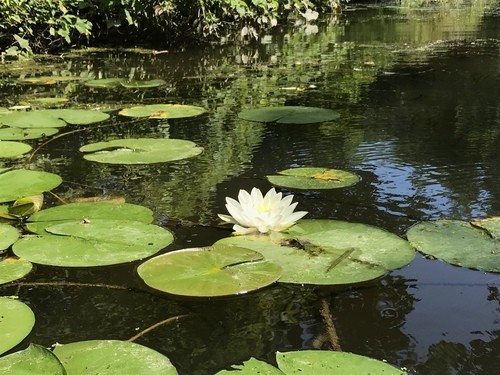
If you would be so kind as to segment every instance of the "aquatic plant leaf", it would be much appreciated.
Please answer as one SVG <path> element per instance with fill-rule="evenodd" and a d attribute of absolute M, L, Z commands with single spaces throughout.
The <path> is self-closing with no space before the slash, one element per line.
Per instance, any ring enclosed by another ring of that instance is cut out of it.
<path fill-rule="evenodd" d="M 9 214 L 18 217 L 24 217 L 29 216 L 36 212 L 40 211 L 43 205 L 44 198 L 43 194 L 34 195 L 25 197 L 16 200 L 9 209 Z"/>
<path fill-rule="evenodd" d="M 298 106 L 286 106 L 282 107 L 266 107 L 247 110 L 240 112 L 238 116 L 239 118 L 250 121 L 268 123 L 291 124 L 307 124 L 331 121 L 340 117 L 340 114 L 330 109 L 312 107 Z"/>
<path fill-rule="evenodd" d="M 8 257 L 0 260 L 0 284 L 4 284 L 21 278 L 30 273 L 33 267 L 32 263 L 25 259 L 18 258 L 14 257 Z"/>
<path fill-rule="evenodd" d="M 341 170 L 312 167 L 296 168 L 288 169 L 278 172 L 278 175 L 270 175 L 265 177 L 274 185 L 288 188 L 313 190 L 316 189 L 329 189 L 345 187 L 353 185 L 359 181 L 359 176 L 350 172 Z"/>
<path fill-rule="evenodd" d="M 0 169 L 0 202 L 9 202 L 27 196 L 39 194 L 43 192 L 49 191 L 61 184 L 62 180 L 60 176 L 47 172 L 22 169 L 17 169 L 15 170 L 8 170 L 3 172 Z"/>
<path fill-rule="evenodd" d="M 297 224 L 291 227 L 287 231 L 266 236 L 254 236 L 248 235 L 225 238 L 215 243 L 251 249 L 262 253 L 267 260 L 281 266 L 283 270 L 283 276 L 277 281 L 288 283 L 323 285 L 351 284 L 371 280 L 379 277 L 391 270 L 402 267 L 413 260 L 415 252 L 411 245 L 400 237 L 381 229 L 363 224 L 332 220 L 300 220 Z"/>
<path fill-rule="evenodd" d="M 1 334 L 0 347 L 0 355 L 11 349 L 21 342 L 31 331 L 35 322 L 35 317 L 33 312 L 27 305 L 20 301 L 5 297 L 0 297 L 0 330 Z"/>
<path fill-rule="evenodd" d="M 97 110 L 83 109 L 51 109 L 46 111 L 50 111 L 53 116 L 63 120 L 67 123 L 73 125 L 86 125 L 101 122 L 106 120 L 111 116 L 108 114 Z"/>
<path fill-rule="evenodd" d="M 34 263 L 58 266 L 75 267 L 89 267 L 125 263 L 145 258 L 152 255 L 169 245 L 173 240 L 173 234 L 166 229 L 152 224 L 146 224 L 136 221 L 120 220 L 94 219 L 62 223 L 46 227 L 47 234 L 34 236 L 26 236 L 16 242 L 13 247 L 13 253 Z"/>
<path fill-rule="evenodd" d="M 16 112 L 0 116 L 0 123 L 11 127 L 28 128 L 58 128 L 66 126 L 67 124 L 78 125 L 85 125 L 100 122 L 106 120 L 110 117 L 109 114 L 95 110 L 79 109 L 45 109 L 41 110 L 22 112 Z"/>
<path fill-rule="evenodd" d="M 145 117 L 153 119 L 165 119 L 182 118 L 199 116 L 207 112 L 205 109 L 197 106 L 177 104 L 154 104 L 150 105 L 137 106 L 123 109 L 118 113 L 121 115 L 131 117 L 137 117 L 141 118 Z"/>
<path fill-rule="evenodd" d="M 167 82 L 164 80 L 160 79 L 156 79 L 154 80 L 140 80 L 124 81 L 120 82 L 121 86 L 125 87 L 126 88 L 132 88 L 137 89 L 152 88 L 159 87 L 165 85 Z"/>
<path fill-rule="evenodd" d="M 35 139 L 53 135 L 58 132 L 58 128 L 30 128 L 8 127 L 0 128 L 0 140 L 22 140 Z"/>
<path fill-rule="evenodd" d="M 75 76 L 40 76 L 38 77 L 30 77 L 22 79 L 21 82 L 26 83 L 42 85 L 52 85 L 60 82 L 64 82 L 80 80 L 86 79 L 85 77 Z"/>
<path fill-rule="evenodd" d="M 73 203 L 52 207 L 38 212 L 32 215 L 28 220 L 26 224 L 26 228 L 33 233 L 44 234 L 46 227 L 64 222 L 81 220 L 108 219 L 124 218 L 128 220 L 138 221 L 142 223 L 148 224 L 153 221 L 153 213 L 149 208 L 142 206 L 128 203 L 96 202 L 81 202 L 79 203 Z"/>
<path fill-rule="evenodd" d="M 120 78 L 109 78 L 105 79 L 98 79 L 86 81 L 83 85 L 94 88 L 116 88 L 121 86 L 121 82 L 125 81 L 124 80 Z"/>
<path fill-rule="evenodd" d="M 500 217 L 487 217 L 489 218 L 479 219 L 471 221 L 471 225 L 481 228 L 485 230 L 489 233 L 492 238 L 496 239 L 500 239 Z"/>
<path fill-rule="evenodd" d="M 113 340 L 90 340 L 55 346 L 54 353 L 66 369 L 69 375 L 85 375 L 89 374 L 110 375 L 123 374 L 146 375 L 162 374 L 163 375 L 178 375 L 177 371 L 168 358 L 152 349 L 132 342 Z"/>
<path fill-rule="evenodd" d="M 5 224 L 0 223 L 0 251 L 5 250 L 17 240 L 19 236 L 19 233 L 17 229 L 11 225 Z"/>
<path fill-rule="evenodd" d="M 49 350 L 41 346 L 34 344 L 30 344 L 25 350 L 19 351 L 6 356 L 0 359 L 0 375 L 25 375 L 29 374 L 44 375 L 67 375 L 66 371 L 55 355 Z"/>
<path fill-rule="evenodd" d="M 346 352 L 314 350 L 300 350 L 302 351 L 281 352 L 277 352 L 276 356 L 278 367 L 287 375 L 297 374 L 306 375 L 316 375 L 323 374 L 334 375 L 357 374 L 384 375 L 404 375 L 408 373 L 383 362 L 372 358 Z"/>
<path fill-rule="evenodd" d="M 0 158 L 15 158 L 19 157 L 28 152 L 33 148 L 29 145 L 24 143 L 12 141 L 4 141 L 0 140 Z"/>
<path fill-rule="evenodd" d="M 203 248 L 193 248 L 174 251 L 150 259 L 139 266 L 137 272 L 147 285 L 155 289 L 172 294 L 185 296 L 200 297 L 208 297 L 243 294 L 266 286 L 278 280 L 281 275 L 281 267 L 263 260 L 263 256 L 259 253 L 248 249 L 220 245 Z"/>
<path fill-rule="evenodd" d="M 248 360 L 244 361 L 242 365 L 232 365 L 232 370 L 221 370 L 214 375 L 233 375 L 235 374 L 240 375 L 253 375 L 257 374 L 268 375 L 284 375 L 284 373 L 275 367 L 263 361 L 258 360 L 252 357 Z"/>
<path fill-rule="evenodd" d="M 491 236 L 485 229 L 476 227 L 467 222 L 456 220 L 438 220 L 436 221 L 422 222 L 413 226 L 407 231 L 406 235 L 411 244 L 421 252 L 432 256 L 454 265 L 490 272 L 500 272 L 500 242 Z M 487 221 L 482 224 L 488 226 Z"/>
<path fill-rule="evenodd" d="M 37 98 L 27 98 L 28 102 L 34 105 L 42 107 L 55 107 L 60 106 L 68 102 L 70 98 L 64 97 L 41 97 Z"/>
<path fill-rule="evenodd" d="M 84 158 L 88 160 L 102 163 L 117 164 L 145 164 L 166 162 L 184 159 L 196 156 L 201 153 L 203 149 L 192 142 L 187 140 L 174 139 L 134 138 L 108 141 L 85 145 L 80 148 L 80 151 L 85 153 Z"/>

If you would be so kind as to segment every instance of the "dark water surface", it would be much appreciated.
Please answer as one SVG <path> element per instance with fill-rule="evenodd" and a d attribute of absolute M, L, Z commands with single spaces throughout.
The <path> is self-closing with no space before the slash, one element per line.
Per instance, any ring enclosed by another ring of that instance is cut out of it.
<path fill-rule="evenodd" d="M 421 220 L 474 218 L 500 215 L 500 10 L 498 2 L 476 1 L 469 8 L 412 10 L 387 7 L 350 8 L 338 20 L 326 19 L 312 27 L 305 25 L 285 28 L 254 43 L 232 44 L 156 55 L 114 52 L 77 53 L 55 59 L 31 75 L 64 74 L 167 80 L 168 86 L 147 91 L 92 90 L 76 83 L 64 83 L 51 87 L 5 84 L 0 89 L 0 106 L 15 105 L 35 94 L 43 96 L 64 91 L 75 103 L 102 106 L 162 102 L 184 103 L 205 107 L 209 114 L 195 119 L 133 123 L 116 120 L 115 126 L 58 138 L 36 153 L 33 165 L 61 175 L 65 182 L 56 192 L 62 196 L 120 196 L 154 210 L 157 222 L 174 231 L 177 240 L 164 251 L 211 244 L 231 232 L 218 226 L 217 213 L 225 213 L 224 198 L 255 186 L 265 190 L 271 187 L 264 176 L 292 167 L 315 166 L 350 170 L 361 175 L 361 181 L 352 187 L 327 191 L 293 191 L 300 210 L 309 210 L 308 218 L 331 218 L 374 225 L 402 236 L 410 226 Z M 274 352 L 322 347 L 325 330 L 319 302 L 326 299 L 336 325 L 343 350 L 384 360 L 418 374 L 497 374 L 500 370 L 500 275 L 461 268 L 418 255 L 410 265 L 364 285 L 323 290 L 297 286 L 273 286 L 245 296 L 207 300 L 182 300 L 151 291 L 140 282 L 134 270 L 139 263 L 94 269 L 63 269 L 38 265 L 27 281 L 66 281 L 99 283 L 126 286 L 129 290 L 103 288 L 38 286 L 19 290 L 19 297 L 33 309 L 38 321 L 27 341 L 44 345 L 94 339 L 127 339 L 151 325 L 168 318 L 188 314 L 136 340 L 169 356 L 181 375 L 207 375 L 253 356 L 274 363 Z M 206 149 L 201 156 L 180 162 L 134 167 L 103 165 L 84 161 L 76 149 L 91 141 L 130 136 L 172 137 L 192 140 Z M 336 122 L 301 126 L 266 125 L 238 120 L 237 113 L 243 109 L 282 104 L 325 107 L 339 111 L 343 116 Z M 25 73 L 10 70 L 2 77 L 14 80 Z M 16 292 L 15 287 L 2 287 L 2 295 Z"/>

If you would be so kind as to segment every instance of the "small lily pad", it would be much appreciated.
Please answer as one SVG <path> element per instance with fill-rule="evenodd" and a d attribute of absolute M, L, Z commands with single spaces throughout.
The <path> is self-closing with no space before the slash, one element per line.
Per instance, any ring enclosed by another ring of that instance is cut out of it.
<path fill-rule="evenodd" d="M 407 231 L 406 235 L 411 244 L 420 251 L 454 265 L 490 272 L 500 272 L 500 244 L 496 238 L 497 232 L 496 224 L 492 221 L 485 221 L 481 223 L 482 228 L 474 226 L 467 222 L 456 220 L 436 220 L 438 221 L 422 222 L 413 226 Z M 491 225 L 495 228 L 487 228 Z"/>
<path fill-rule="evenodd" d="M 168 358 L 161 354 L 147 347 L 127 341 L 109 340 L 90 340 L 55 346 L 54 353 L 70 375 L 85 375 L 89 374 L 110 375 L 123 374 L 146 375 L 162 374 L 163 375 L 178 375 L 177 371 Z"/>
<path fill-rule="evenodd" d="M 196 297 L 209 297 L 242 294 L 264 287 L 276 281 L 281 275 L 281 267 L 263 260 L 263 256 L 259 253 L 248 249 L 220 245 L 211 247 L 186 249 L 170 252 L 153 258 L 140 265 L 137 270 L 140 277 L 152 288 L 172 294 Z"/>
<path fill-rule="evenodd" d="M 254 250 L 263 254 L 267 260 L 280 265 L 283 269 L 283 274 L 279 282 L 303 284 L 324 285 L 337 285 L 357 283 L 374 279 L 379 277 L 391 270 L 399 268 L 411 262 L 415 255 L 414 249 L 408 242 L 397 236 L 381 229 L 363 224 L 331 220 L 301 220 L 295 225 L 282 233 L 273 233 L 267 236 L 244 235 L 225 238 L 215 243 L 230 246 L 235 246 Z"/>
<path fill-rule="evenodd" d="M 153 88 L 160 87 L 166 84 L 166 81 L 161 79 L 157 79 L 153 80 L 139 80 L 123 81 L 119 83 L 125 88 L 138 89 Z"/>
<path fill-rule="evenodd" d="M 13 201 L 26 196 L 36 195 L 51 190 L 61 184 L 62 180 L 58 175 L 46 172 L 22 169 L 4 171 L 0 170 L 0 202 L 6 202 Z"/>
<path fill-rule="evenodd" d="M 18 239 L 19 235 L 19 233 L 17 229 L 10 225 L 0 223 L 0 252 L 6 249 L 11 245 Z"/>
<path fill-rule="evenodd" d="M 286 106 L 282 107 L 268 107 L 246 110 L 239 113 L 238 117 L 245 120 L 257 122 L 285 124 L 306 124 L 317 123 L 335 120 L 340 117 L 340 114 L 330 109 L 312 107 L 298 106 Z"/>
<path fill-rule="evenodd" d="M 86 81 L 84 84 L 89 87 L 96 88 L 105 88 L 107 89 L 120 87 L 121 86 L 121 82 L 123 82 L 123 79 L 119 78 L 109 78 L 105 79 L 99 79 Z"/>
<path fill-rule="evenodd" d="M 43 110 L 21 112 L 16 112 L 0 116 L 0 123 L 11 127 L 28 128 L 58 128 L 66 126 L 67 124 L 78 125 L 83 125 L 95 123 L 103 121 L 109 118 L 109 114 L 95 110 L 77 109 L 45 109 Z"/>
<path fill-rule="evenodd" d="M 192 142 L 187 140 L 175 139 L 134 138 L 136 139 L 125 139 L 100 142 L 83 146 L 79 150 L 85 153 L 84 158 L 88 160 L 102 163 L 117 164 L 144 164 L 166 162 L 184 159 L 196 156 L 201 153 L 203 149 Z"/>
<path fill-rule="evenodd" d="M 266 177 L 273 185 L 295 189 L 305 189 L 309 190 L 320 189 L 330 189 L 350 186 L 356 184 L 359 180 L 359 176 L 350 172 L 340 170 L 312 167 L 310 168 L 296 168 L 288 169 L 278 172 L 278 175 L 270 175 Z"/>
<path fill-rule="evenodd" d="M 145 224 L 137 221 L 94 219 L 71 222 L 67 222 L 50 226 L 45 229 L 48 234 L 33 236 L 26 236 L 16 242 L 13 247 L 13 253 L 34 263 L 58 266 L 75 267 L 83 267 L 100 266 L 130 262 L 150 256 L 169 245 L 174 239 L 172 233 L 166 229 L 152 224 Z"/>
<path fill-rule="evenodd" d="M 0 261 L 0 284 L 3 284 L 20 279 L 30 273 L 33 267 L 32 263 L 25 259 L 18 258 L 14 257 L 9 257 Z"/>
<path fill-rule="evenodd" d="M 24 143 L 12 141 L 4 141 L 0 140 L 0 158 L 15 158 L 19 157 L 28 152 L 33 148 L 29 145 Z"/>
<path fill-rule="evenodd" d="M 0 140 L 22 140 L 35 139 L 56 134 L 58 132 L 58 128 L 28 128 L 8 127 L 0 128 Z"/>
<path fill-rule="evenodd" d="M 0 347 L 0 354 L 4 353 L 19 344 L 31 331 L 35 322 L 35 317 L 32 310 L 27 305 L 20 301 L 4 297 L 0 297 L 0 330 L 1 334 Z"/>
<path fill-rule="evenodd" d="M 26 349 L 6 356 L 0 359 L 0 375 L 25 375 L 29 374 L 44 375 L 67 375 L 66 371 L 58 359 L 51 351 L 36 344 L 30 344 Z"/>
<path fill-rule="evenodd" d="M 153 104 L 151 105 L 145 105 L 126 108 L 120 111 L 119 114 L 124 116 L 141 118 L 146 117 L 152 119 L 165 119 L 182 118 L 199 116 L 207 112 L 205 109 L 200 107 L 188 105 L 174 104 Z"/>

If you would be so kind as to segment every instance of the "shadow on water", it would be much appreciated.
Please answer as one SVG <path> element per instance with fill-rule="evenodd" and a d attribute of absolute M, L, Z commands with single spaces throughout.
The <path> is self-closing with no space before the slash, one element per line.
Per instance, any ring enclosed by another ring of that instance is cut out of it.
<path fill-rule="evenodd" d="M 62 175 L 65 182 L 56 192 L 62 197 L 116 195 L 154 210 L 157 222 L 175 232 L 175 242 L 163 252 L 189 247 L 206 246 L 231 233 L 218 227 L 216 214 L 225 212 L 224 198 L 255 186 L 265 190 L 271 187 L 265 176 L 290 167 L 311 166 L 346 169 L 361 175 L 361 182 L 349 188 L 323 191 L 292 191 L 301 210 L 308 210 L 310 218 L 332 218 L 374 225 L 402 236 L 417 221 L 447 218 L 462 219 L 500 215 L 499 124 L 499 10 L 486 1 L 482 8 L 420 11 L 382 7 L 351 8 L 337 21 L 320 21 L 317 34 L 302 29 L 284 28 L 261 43 L 240 46 L 224 45 L 201 51 L 177 51 L 159 56 L 114 52 L 76 54 L 49 64 L 44 71 L 32 71 L 33 76 L 56 71 L 107 77 L 163 78 L 168 86 L 147 91 L 97 91 L 75 83 L 45 87 L 15 84 L 16 74 L 4 73 L 0 90 L 0 106 L 22 103 L 33 93 L 50 96 L 65 91 L 76 105 L 121 106 L 135 102 L 181 102 L 206 107 L 209 114 L 193 120 L 131 121 L 118 118 L 110 126 L 57 139 L 40 149 L 31 162 L 36 167 Z M 19 347 L 31 342 L 47 345 L 92 339 L 129 339 L 146 328 L 169 318 L 168 322 L 135 340 L 168 355 L 181 374 L 207 375 L 253 356 L 274 363 L 274 352 L 325 347 L 325 327 L 319 303 L 325 300 L 336 324 L 342 349 L 386 361 L 419 374 L 496 374 L 500 349 L 499 275 L 455 267 L 419 254 L 409 266 L 362 285 L 326 289 L 279 284 L 244 296 L 207 300 L 185 300 L 157 293 L 144 286 L 135 273 L 138 263 L 92 269 L 64 269 L 38 265 L 19 290 L 15 285 L 1 286 L 2 295 L 16 294 L 34 310 L 38 321 L 32 333 Z M 84 144 L 102 139 L 138 136 L 188 138 L 205 148 L 199 157 L 175 163 L 127 167 L 89 163 L 74 151 Z M 235 116 L 242 109 L 275 104 L 319 106 L 338 110 L 343 116 L 334 123 L 298 126 L 251 124 Z"/>

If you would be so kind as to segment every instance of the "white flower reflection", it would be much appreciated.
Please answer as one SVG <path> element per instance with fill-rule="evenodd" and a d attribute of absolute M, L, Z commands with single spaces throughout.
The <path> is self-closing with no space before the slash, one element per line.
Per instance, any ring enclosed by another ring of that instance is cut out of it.
<path fill-rule="evenodd" d="M 256 232 L 265 233 L 272 231 L 282 231 L 290 227 L 298 220 L 308 213 L 304 211 L 293 212 L 298 202 L 292 203 L 293 195 L 289 195 L 283 198 L 281 193 L 277 193 L 273 187 L 263 196 L 261 191 L 257 188 L 253 188 L 250 194 L 244 190 L 240 190 L 238 196 L 238 201 L 230 197 L 226 197 L 226 208 L 231 216 L 219 214 L 218 216 L 226 222 L 235 224 L 233 227 L 235 234 L 247 234 Z"/>

